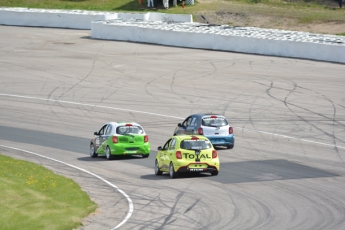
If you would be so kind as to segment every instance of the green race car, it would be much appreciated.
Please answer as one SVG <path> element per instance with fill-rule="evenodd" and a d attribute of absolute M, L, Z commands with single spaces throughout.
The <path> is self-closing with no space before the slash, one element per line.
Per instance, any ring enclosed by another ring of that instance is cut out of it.
<path fill-rule="evenodd" d="M 200 135 L 178 135 L 172 137 L 165 143 L 163 147 L 159 146 L 157 155 L 155 161 L 155 174 L 160 175 L 164 172 L 168 172 L 171 178 L 176 178 L 179 173 L 198 172 L 208 172 L 212 175 L 218 175 L 220 164 L 217 151 L 213 147 L 209 139 L 204 136 Z"/>
<path fill-rule="evenodd" d="M 110 160 L 116 155 L 140 155 L 145 158 L 149 157 L 150 151 L 150 145 L 148 137 L 145 132 L 143 128 L 138 124 L 134 122 L 109 122 L 103 126 L 98 132 L 95 132 L 90 144 L 90 156 L 94 158 L 101 154 L 105 154 L 107 159 Z"/>

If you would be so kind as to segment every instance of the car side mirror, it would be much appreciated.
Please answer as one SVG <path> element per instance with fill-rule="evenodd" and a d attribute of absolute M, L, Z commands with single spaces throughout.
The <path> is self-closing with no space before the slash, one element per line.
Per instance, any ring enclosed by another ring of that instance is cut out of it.
<path fill-rule="evenodd" d="M 94 132 L 94 135 L 98 135 L 98 132 Z"/>
<path fill-rule="evenodd" d="M 183 125 L 180 123 L 178 123 L 178 127 L 181 127 Z"/>
<path fill-rule="evenodd" d="M 156 149 L 158 150 L 162 150 L 162 147 L 160 146 Z"/>

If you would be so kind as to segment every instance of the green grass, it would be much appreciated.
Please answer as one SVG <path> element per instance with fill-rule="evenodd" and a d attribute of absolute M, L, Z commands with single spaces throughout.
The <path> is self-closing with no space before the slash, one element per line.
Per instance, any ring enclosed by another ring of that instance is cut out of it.
<path fill-rule="evenodd" d="M 40 229 L 58 230 L 73 229 L 81 225 L 81 219 L 85 217 L 96 210 L 96 205 L 89 197 L 73 180 L 60 176 L 45 168 L 30 162 L 15 159 L 0 154 L 0 190 L 2 193 L 2 198 L 0 201 L 0 229 L 4 230 L 31 229 L 35 230 Z"/>
<path fill-rule="evenodd" d="M 179 7 L 172 7 L 169 9 L 169 13 L 181 13 L 196 14 L 201 11 L 210 10 L 231 10 L 227 7 L 240 7 L 245 9 L 257 9 L 257 6 L 263 6 L 277 7 L 260 13 L 269 14 L 276 14 L 275 10 L 279 7 L 279 12 L 281 9 L 293 11 L 291 17 L 297 16 L 299 17 L 303 17 L 304 12 L 309 15 L 308 11 L 315 9 L 318 10 L 317 14 L 321 11 L 326 12 L 327 18 L 331 19 L 335 17 L 345 21 L 344 13 L 344 9 L 333 10 L 337 7 L 337 2 L 333 0 L 216 0 L 204 2 L 201 3 L 195 0 L 195 5 L 192 6 L 186 5 L 184 9 L 180 6 L 181 2 L 177 0 Z M 23 7 L 36 8 L 59 9 L 77 9 L 86 10 L 109 11 L 129 11 L 133 12 L 148 11 L 153 11 L 146 8 L 147 0 L 143 0 L 143 5 L 139 5 L 138 0 L 0 0 L 0 6 L 9 7 Z M 319 18 L 316 14 L 312 18 L 319 19 L 324 19 L 326 15 L 323 15 Z M 167 12 L 165 9 L 158 9 L 157 12 Z M 296 10 L 303 10 L 299 13 L 301 16 L 296 15 Z M 157 1 L 161 4 L 161 0 Z M 285 12 L 285 16 L 289 12 Z"/>

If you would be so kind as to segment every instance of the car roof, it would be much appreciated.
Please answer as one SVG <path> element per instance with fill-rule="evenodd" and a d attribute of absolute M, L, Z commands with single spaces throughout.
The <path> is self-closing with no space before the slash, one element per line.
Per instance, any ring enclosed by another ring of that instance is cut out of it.
<path fill-rule="evenodd" d="M 142 126 L 135 122 L 108 122 L 108 123 L 113 125 L 116 126 L 128 124 L 131 124 L 136 126 L 140 126 L 140 127 Z"/>
<path fill-rule="evenodd" d="M 210 113 L 212 114 L 208 113 L 200 113 L 198 114 L 193 114 L 189 116 L 197 116 L 201 117 L 206 116 L 213 116 L 211 115 L 216 116 L 226 117 L 220 114 L 214 114 Z"/>
<path fill-rule="evenodd" d="M 202 135 L 188 135 L 182 134 L 184 135 L 177 135 L 173 137 L 177 137 L 180 141 L 185 140 L 189 140 L 193 138 L 194 137 L 196 137 L 201 140 L 208 140 L 208 138 Z"/>

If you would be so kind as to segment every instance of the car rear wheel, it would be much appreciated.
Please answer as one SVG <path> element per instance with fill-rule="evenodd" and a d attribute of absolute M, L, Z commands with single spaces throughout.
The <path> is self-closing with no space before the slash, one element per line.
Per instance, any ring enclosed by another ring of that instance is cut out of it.
<path fill-rule="evenodd" d="M 233 149 L 234 145 L 227 145 L 227 147 L 226 145 L 227 149 Z"/>
<path fill-rule="evenodd" d="M 142 154 L 143 159 L 144 158 L 148 158 L 149 156 L 149 154 Z"/>
<path fill-rule="evenodd" d="M 112 160 L 113 158 L 113 154 L 112 156 L 111 151 L 109 147 L 110 146 L 107 146 L 106 151 L 106 156 L 107 160 Z"/>
<path fill-rule="evenodd" d="M 160 171 L 158 162 L 156 159 L 155 164 L 155 174 L 158 175 L 162 175 L 162 171 Z"/>
<path fill-rule="evenodd" d="M 93 159 L 94 158 L 98 156 L 98 154 L 96 154 L 94 145 L 91 143 L 90 146 L 90 155 Z"/>
<path fill-rule="evenodd" d="M 177 177 L 179 175 L 177 174 L 179 173 L 175 172 L 174 167 L 172 162 L 171 161 L 169 168 L 169 172 L 170 176 L 172 179 Z"/>
<path fill-rule="evenodd" d="M 211 170 L 211 175 L 213 176 L 217 176 L 218 175 L 218 171 L 217 170 L 213 170 L 212 172 Z"/>

